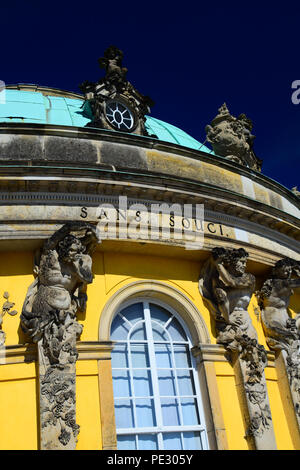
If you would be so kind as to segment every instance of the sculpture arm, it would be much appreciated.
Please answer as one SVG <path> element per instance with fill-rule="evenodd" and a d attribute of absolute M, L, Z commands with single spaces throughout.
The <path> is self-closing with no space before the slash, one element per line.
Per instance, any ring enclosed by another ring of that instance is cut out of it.
<path fill-rule="evenodd" d="M 300 287 L 300 278 L 296 279 L 291 279 L 289 283 L 290 287 L 295 288 Z"/>
<path fill-rule="evenodd" d="M 235 287 L 236 285 L 236 283 L 235 278 L 233 278 L 224 266 L 223 264 L 217 262 L 216 265 L 217 270 L 219 274 L 219 278 L 225 286 L 230 287 Z"/>
<path fill-rule="evenodd" d="M 46 243 L 44 247 L 44 251 L 52 250 L 56 249 L 56 247 L 60 241 L 62 241 L 66 236 L 70 234 L 71 231 L 79 231 L 84 229 L 89 234 L 88 239 L 88 243 L 92 243 L 91 242 L 90 238 L 97 239 L 96 230 L 94 226 L 85 222 L 79 221 L 73 221 L 75 222 L 70 222 L 62 226 L 58 231 L 54 233 Z"/>

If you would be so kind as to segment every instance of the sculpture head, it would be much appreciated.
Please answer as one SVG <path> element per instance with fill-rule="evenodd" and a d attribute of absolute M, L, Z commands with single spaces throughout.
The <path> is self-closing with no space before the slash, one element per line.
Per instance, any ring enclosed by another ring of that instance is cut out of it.
<path fill-rule="evenodd" d="M 247 261 L 249 255 L 243 248 L 237 249 L 213 248 L 212 252 L 214 259 L 218 259 L 232 275 L 237 276 L 241 276 L 245 273 Z"/>
<path fill-rule="evenodd" d="M 74 270 L 74 274 L 77 275 L 78 279 L 83 282 L 91 283 L 93 279 L 92 268 L 92 260 L 89 254 L 85 253 L 86 249 L 85 245 L 81 241 L 80 239 L 72 235 L 67 235 L 63 240 L 59 242 L 57 249 L 59 260 L 63 262 L 71 265 Z"/>
<path fill-rule="evenodd" d="M 273 278 L 282 279 L 288 279 L 291 277 L 294 265 L 294 261 L 288 258 L 283 258 L 275 263 L 272 274 L 273 274 Z"/>
<path fill-rule="evenodd" d="M 232 250 L 227 267 L 229 271 L 230 272 L 234 275 L 237 276 L 241 276 L 245 273 L 247 262 L 248 256 L 249 256 L 247 252 L 242 248 L 240 249 L 236 249 Z"/>
<path fill-rule="evenodd" d="M 72 235 L 67 235 L 63 240 L 59 242 L 57 249 L 58 255 L 59 255 L 59 259 L 65 262 L 71 262 L 75 260 L 77 255 L 84 252 L 85 248 L 82 244 L 79 238 L 76 237 Z"/>

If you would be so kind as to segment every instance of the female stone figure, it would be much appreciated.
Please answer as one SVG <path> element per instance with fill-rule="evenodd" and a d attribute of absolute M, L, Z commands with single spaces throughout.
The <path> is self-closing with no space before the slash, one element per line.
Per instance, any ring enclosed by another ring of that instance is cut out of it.
<path fill-rule="evenodd" d="M 293 293 L 293 288 L 300 287 L 300 266 L 298 262 L 289 258 L 283 258 L 276 263 L 272 271 L 271 277 L 265 281 L 259 295 L 262 312 L 262 319 L 267 341 L 269 345 L 272 349 L 284 349 L 291 345 L 294 340 L 300 339 L 300 313 L 293 320 L 288 313 L 288 309 L 290 298 Z"/>
<path fill-rule="evenodd" d="M 296 413 L 291 418 L 291 422 L 295 419 L 300 430 L 300 319 L 299 312 L 294 319 L 288 313 L 289 302 L 294 288 L 300 287 L 300 263 L 289 258 L 283 258 L 276 263 L 272 271 L 270 278 L 265 281 L 259 294 L 260 305 L 262 310 L 262 322 L 267 342 L 270 348 L 276 351 L 276 358 L 275 362 L 278 369 L 280 380 L 279 386 L 283 388 L 283 396 L 285 400 L 285 406 L 289 408 L 292 401 Z M 290 388 L 290 394 L 286 392 Z"/>

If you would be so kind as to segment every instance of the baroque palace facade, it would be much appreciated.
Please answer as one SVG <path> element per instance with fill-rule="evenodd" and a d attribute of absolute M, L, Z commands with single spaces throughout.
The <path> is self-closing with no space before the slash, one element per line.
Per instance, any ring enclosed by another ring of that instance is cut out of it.
<path fill-rule="evenodd" d="M 97 83 L 85 82 L 80 87 L 82 94 L 31 85 L 11 85 L 2 90 L 5 96 L 0 105 L 0 229 L 2 309 L 0 316 L 0 449 L 69 449 L 227 450 L 300 449 L 300 313 L 299 196 L 261 173 L 262 164 L 253 151 L 252 123 L 244 114 L 234 118 L 224 104 L 206 130 L 210 149 L 176 127 L 149 116 L 152 100 L 140 94 L 127 79 L 121 51 L 111 45 L 99 61 L 105 75 Z"/>

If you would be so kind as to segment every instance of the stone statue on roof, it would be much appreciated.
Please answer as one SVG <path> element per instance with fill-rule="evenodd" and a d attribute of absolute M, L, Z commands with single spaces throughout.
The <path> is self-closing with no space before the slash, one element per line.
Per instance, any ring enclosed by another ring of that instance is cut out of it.
<path fill-rule="evenodd" d="M 255 136 L 251 134 L 253 125 L 251 120 L 244 114 L 240 114 L 237 118 L 231 115 L 225 102 L 219 109 L 218 115 L 212 120 L 211 124 L 206 126 L 207 139 L 212 145 L 215 154 L 226 158 L 227 159 L 248 167 L 257 171 L 261 171 L 261 167 L 262 161 L 254 154 L 253 145 Z"/>

